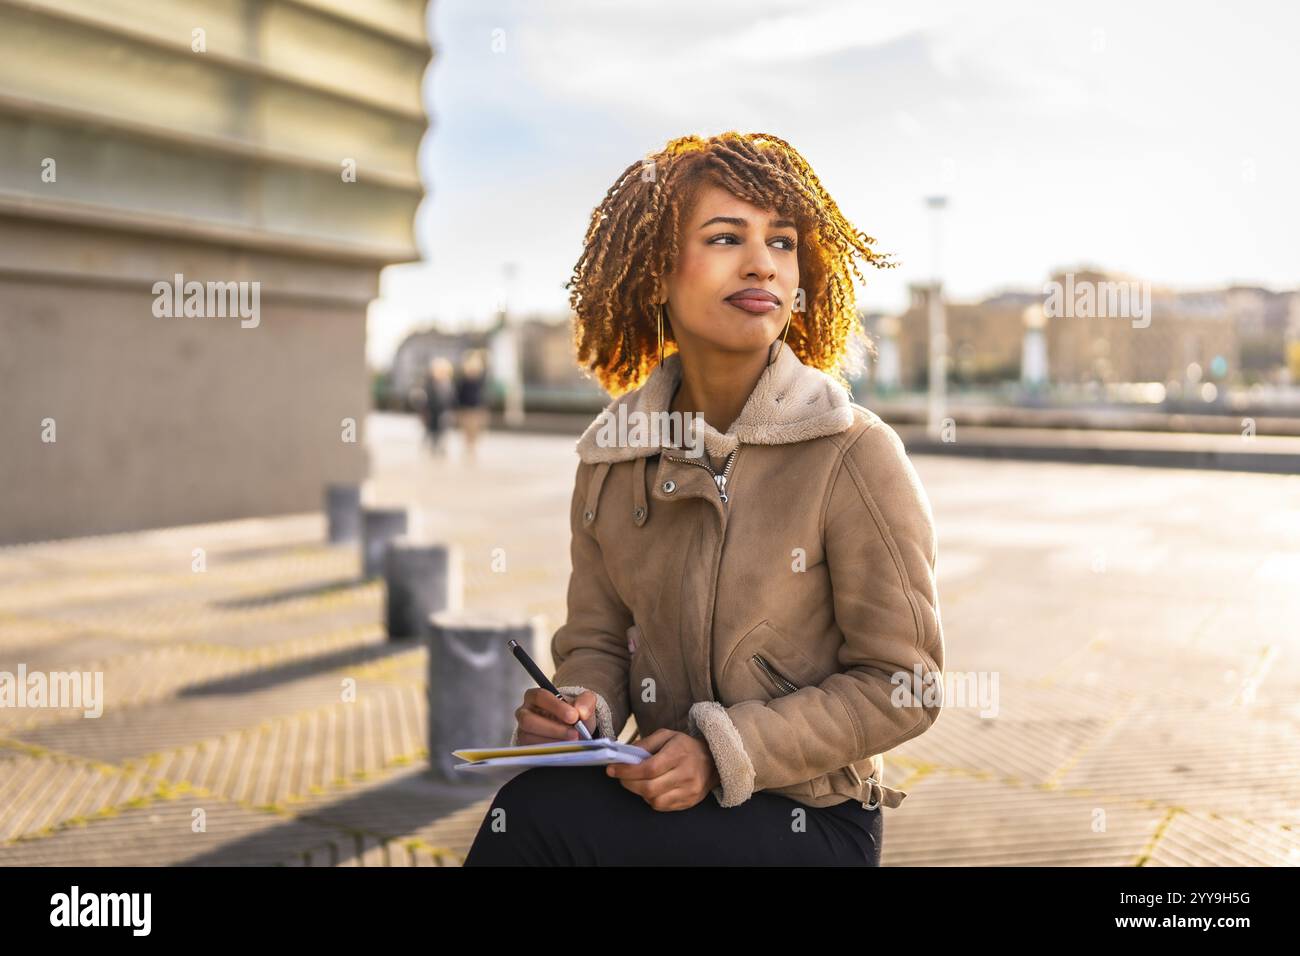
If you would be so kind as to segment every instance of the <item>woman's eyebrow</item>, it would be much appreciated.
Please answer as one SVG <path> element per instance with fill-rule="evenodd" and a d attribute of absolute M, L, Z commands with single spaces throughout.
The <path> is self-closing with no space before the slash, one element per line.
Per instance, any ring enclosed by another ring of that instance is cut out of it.
<path fill-rule="evenodd" d="M 748 225 L 747 220 L 737 217 L 733 217 L 715 216 L 701 225 L 701 229 L 705 228 L 716 223 L 722 223 L 731 225 L 742 228 Z M 795 222 L 787 219 L 775 220 L 770 224 L 772 228 L 796 228 Z"/>

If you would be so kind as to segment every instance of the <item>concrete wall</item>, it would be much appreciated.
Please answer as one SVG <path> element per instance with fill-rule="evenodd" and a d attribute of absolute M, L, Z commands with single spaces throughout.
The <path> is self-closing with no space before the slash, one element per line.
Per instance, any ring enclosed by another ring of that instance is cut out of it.
<path fill-rule="evenodd" d="M 0 271 L 0 526 L 0 543 L 318 509 L 324 481 L 360 481 L 368 471 L 360 427 L 370 403 L 364 359 L 365 302 L 375 294 L 373 270 L 151 238 L 82 231 L 74 245 L 60 226 L 0 218 L 0 250 L 44 262 L 44 268 Z M 152 286 L 157 269 L 199 279 L 214 276 L 261 276 L 260 323 L 245 329 L 238 318 L 156 318 Z M 342 419 L 357 420 L 357 443 L 343 441 Z M 54 443 L 42 441 L 45 419 L 54 419 Z M 76 249 L 78 257 L 57 269 L 59 252 Z"/>
<path fill-rule="evenodd" d="M 364 345 L 366 308 L 385 264 L 417 259 L 412 222 L 423 193 L 416 156 L 426 125 L 420 83 L 431 58 L 421 0 L 0 0 L 0 543 L 318 509 L 325 482 L 362 480 L 367 470 L 361 429 L 370 400 Z M 179 273 L 186 281 L 258 284 L 261 318 L 256 328 L 242 328 L 238 317 L 158 318 L 153 287 Z M 356 420 L 356 442 L 343 441 L 341 421 Z M 46 419 L 54 421 L 56 442 L 42 441 Z M 355 163 L 355 181 L 343 175 L 344 163 Z"/>

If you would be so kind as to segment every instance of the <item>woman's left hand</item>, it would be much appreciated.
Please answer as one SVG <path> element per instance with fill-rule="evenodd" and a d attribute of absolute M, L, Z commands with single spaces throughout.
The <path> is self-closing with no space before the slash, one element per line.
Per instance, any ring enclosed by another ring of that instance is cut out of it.
<path fill-rule="evenodd" d="M 606 767 L 607 775 L 619 779 L 624 787 L 640 796 L 654 809 L 660 811 L 684 810 L 693 807 L 721 783 L 710 749 L 704 739 L 668 729 L 658 729 L 645 738 L 634 739 L 633 744 L 650 752 L 652 756 L 638 764 L 611 764 Z"/>

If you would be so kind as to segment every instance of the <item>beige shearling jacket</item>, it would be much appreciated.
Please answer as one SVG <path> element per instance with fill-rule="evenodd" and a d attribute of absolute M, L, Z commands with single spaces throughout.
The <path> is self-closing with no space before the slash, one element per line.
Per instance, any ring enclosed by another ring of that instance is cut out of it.
<path fill-rule="evenodd" d="M 570 699 L 588 688 L 596 694 L 599 736 L 618 737 L 632 715 L 642 736 L 664 727 L 706 738 L 722 781 L 712 792 L 722 807 L 738 806 L 759 791 L 773 791 L 815 808 L 857 799 L 868 807 L 898 807 L 907 793 L 884 785 L 882 755 L 933 726 L 940 710 L 944 645 L 935 577 L 936 539 L 929 500 L 895 431 L 824 373 L 805 364 L 780 340 L 739 416 L 725 435 L 700 420 L 706 457 L 692 457 L 682 439 L 609 443 L 610 426 L 622 412 L 667 413 L 681 378 L 680 355 L 672 354 L 639 387 L 610 402 L 577 442 L 579 459 L 571 505 L 571 574 L 567 596 L 568 618 L 551 639 L 555 686 Z"/>

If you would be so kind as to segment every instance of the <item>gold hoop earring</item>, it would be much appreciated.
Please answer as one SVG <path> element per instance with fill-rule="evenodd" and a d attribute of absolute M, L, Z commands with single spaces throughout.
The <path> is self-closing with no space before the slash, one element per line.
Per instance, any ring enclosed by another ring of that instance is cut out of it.
<path fill-rule="evenodd" d="M 663 322 L 666 311 L 666 303 L 661 303 L 659 308 L 657 320 L 657 338 L 659 358 L 659 363 L 662 364 L 664 359 L 663 352 L 664 339 L 663 328 Z"/>

